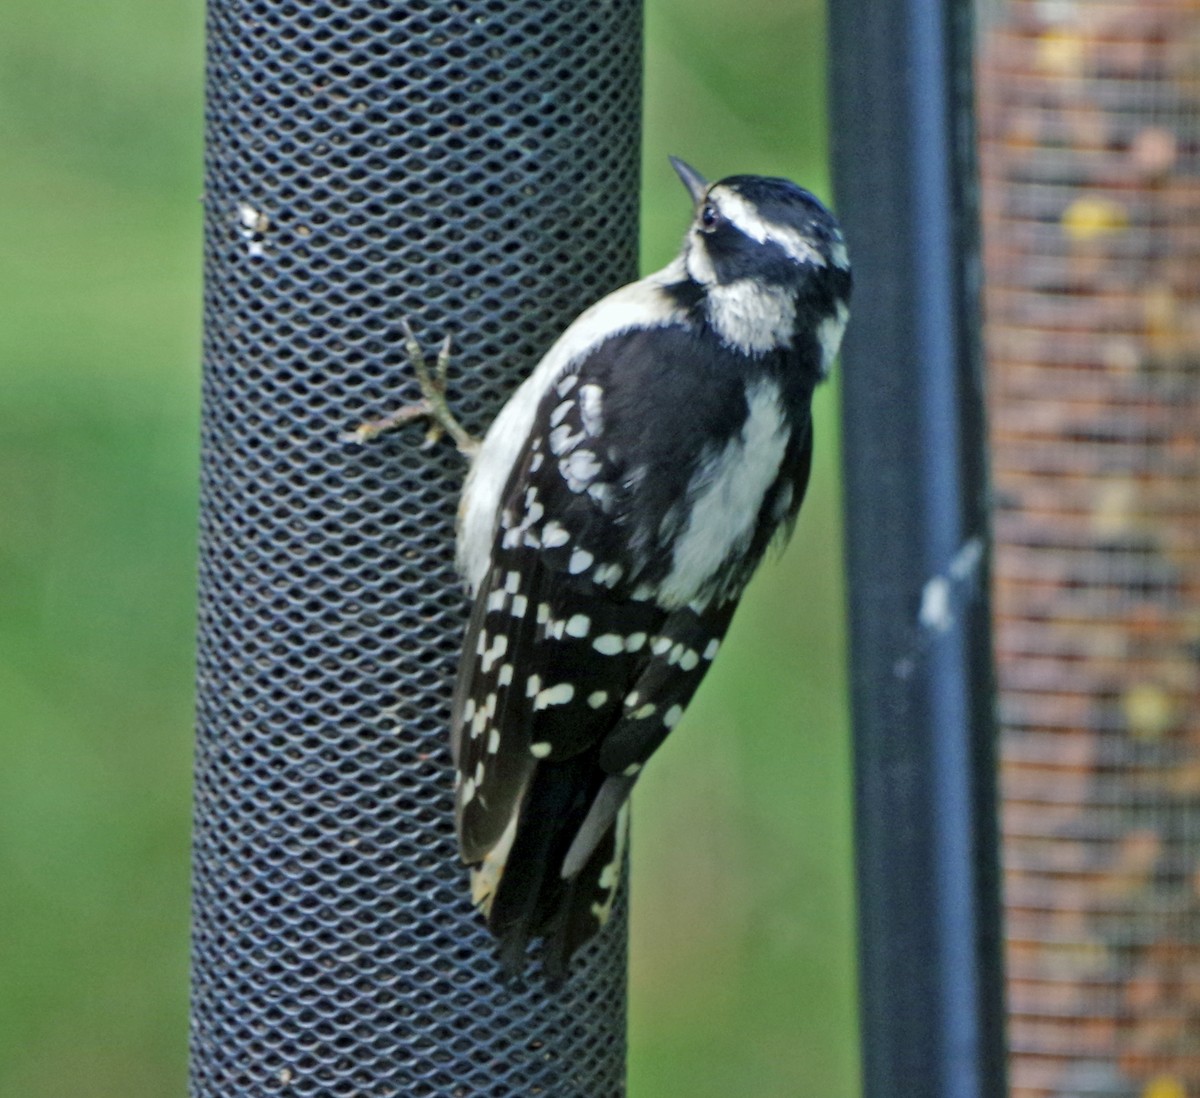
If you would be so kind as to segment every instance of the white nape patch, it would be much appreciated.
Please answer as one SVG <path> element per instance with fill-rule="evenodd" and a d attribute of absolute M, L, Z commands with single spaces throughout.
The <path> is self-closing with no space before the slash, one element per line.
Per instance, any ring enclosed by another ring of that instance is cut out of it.
<path fill-rule="evenodd" d="M 547 757 L 551 753 L 552 747 L 549 742 L 542 741 L 542 742 L 531 743 L 529 749 L 531 754 L 536 758 L 542 759 Z"/>
<path fill-rule="evenodd" d="M 752 279 L 741 279 L 728 283 L 709 286 L 706 301 L 707 316 L 714 329 L 727 344 L 747 354 L 762 354 L 789 344 L 794 334 L 796 319 L 795 302 L 792 292 L 786 288 L 767 285 Z"/>
<path fill-rule="evenodd" d="M 485 857 L 480 867 L 471 871 L 472 902 L 478 907 L 482 907 L 486 913 L 490 908 L 491 900 L 502 874 L 515 837 L 518 814 L 515 810 L 501 837 L 492 849 Z"/>
<path fill-rule="evenodd" d="M 837 302 L 835 314 L 821 321 L 816 330 L 816 336 L 821 352 L 821 377 L 828 377 L 839 350 L 849 317 L 849 307 L 843 302 Z"/>
<path fill-rule="evenodd" d="M 603 429 L 602 401 L 603 391 L 599 385 L 589 383 L 582 386 L 578 394 L 581 422 L 586 434 L 591 437 L 597 437 Z"/>
<path fill-rule="evenodd" d="M 513 682 L 514 669 L 514 665 L 510 663 L 506 663 L 501 666 L 498 672 L 497 679 L 497 686 L 502 687 L 508 686 Z"/>
<path fill-rule="evenodd" d="M 594 709 L 598 709 L 604 705 L 608 698 L 608 692 L 603 690 L 598 690 L 589 695 L 587 702 L 589 706 Z"/>
<path fill-rule="evenodd" d="M 643 632 L 636 632 L 628 635 L 625 640 L 625 651 L 632 653 L 637 652 L 645 645 L 647 638 L 647 634 Z"/>
<path fill-rule="evenodd" d="M 702 658 L 707 661 L 712 661 L 719 651 L 721 642 L 717 639 L 712 639 L 707 644 L 702 654 Z"/>
<path fill-rule="evenodd" d="M 585 549 L 575 548 L 572 553 L 568 563 L 568 570 L 569 574 L 576 575 L 586 572 L 594 562 L 594 558 L 592 554 Z"/>
<path fill-rule="evenodd" d="M 665 609 L 679 609 L 698 597 L 718 575 L 729 558 L 745 551 L 754 531 L 764 495 L 777 476 L 790 433 L 780 411 L 781 399 L 777 384 L 764 379 L 747 388 L 748 415 L 739 436 L 730 440 L 721 452 L 702 462 L 689 484 L 689 497 L 693 500 L 687 526 L 676 541 L 671 570 L 658 589 L 657 602 Z"/>
<path fill-rule="evenodd" d="M 565 633 L 569 636 L 577 638 L 582 638 L 587 636 L 591 626 L 591 620 L 586 614 L 575 614 L 566 622 L 565 629 Z"/>
<path fill-rule="evenodd" d="M 666 728 L 670 729 L 674 728 L 682 716 L 683 710 L 682 706 L 675 704 L 668 708 L 663 715 L 663 723 Z"/>
<path fill-rule="evenodd" d="M 554 686 L 543 689 L 537 693 L 534 702 L 534 711 L 548 708 L 552 706 L 567 704 L 574 698 L 575 688 L 572 683 L 560 683 Z"/>
<path fill-rule="evenodd" d="M 514 465 L 531 435 L 541 401 L 551 387 L 566 381 L 569 369 L 608 338 L 630 330 L 687 324 L 687 310 L 666 293 L 664 288 L 683 279 L 683 262 L 677 259 L 664 269 L 617 290 L 583 312 L 560 336 L 530 375 L 507 402 L 490 427 L 474 459 L 464 487 L 459 515 L 457 564 L 472 594 L 477 592 L 489 569 L 501 499 Z"/>
<path fill-rule="evenodd" d="M 723 216 L 745 235 L 761 243 L 773 242 L 799 263 L 825 268 L 827 261 L 810 239 L 794 228 L 765 220 L 754 206 L 733 189 L 719 186 L 711 189 L 708 196 Z"/>
<path fill-rule="evenodd" d="M 602 655 L 615 655 L 625 651 L 625 640 L 617 634 L 607 633 L 599 636 L 593 641 L 593 648 Z"/>

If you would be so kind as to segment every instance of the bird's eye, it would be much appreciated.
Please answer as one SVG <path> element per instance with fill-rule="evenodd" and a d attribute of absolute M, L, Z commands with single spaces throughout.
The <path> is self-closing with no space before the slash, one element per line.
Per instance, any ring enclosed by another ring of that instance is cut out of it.
<path fill-rule="evenodd" d="M 720 220 L 720 216 L 715 207 L 712 203 L 707 203 L 704 207 L 700 217 L 701 223 L 705 229 L 711 230 L 716 227 Z"/>

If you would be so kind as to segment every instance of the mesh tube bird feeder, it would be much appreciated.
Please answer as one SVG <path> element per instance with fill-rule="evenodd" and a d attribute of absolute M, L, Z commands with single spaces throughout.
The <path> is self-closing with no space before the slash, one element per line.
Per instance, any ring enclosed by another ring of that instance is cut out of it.
<path fill-rule="evenodd" d="M 587 304 L 635 275 L 641 83 L 641 7 L 638 0 L 464 0 L 460 2 L 210 0 L 208 34 L 205 346 L 198 732 L 195 832 L 191 1091 L 198 1098 L 249 1096 L 616 1095 L 624 1092 L 625 903 L 605 932 L 580 954 L 566 989 L 552 996 L 535 979 L 508 989 L 499 982 L 492 942 L 472 909 L 451 823 L 453 794 L 445 725 L 465 606 L 453 568 L 453 517 L 464 464 L 449 445 L 419 453 L 419 428 L 359 449 L 343 441 L 355 423 L 418 396 L 401 348 L 404 317 L 431 350 L 447 331 L 456 344 L 450 399 L 477 432 L 567 322 Z"/>
<path fill-rule="evenodd" d="M 1002 724 L 1002 780 L 1013 1095 L 1017 1098 L 1177 1098 L 1200 1092 L 1200 200 L 1200 9 L 1186 0 L 1051 4 L 1006 0 L 985 5 L 979 56 L 991 428 L 996 505 L 995 607 Z"/>

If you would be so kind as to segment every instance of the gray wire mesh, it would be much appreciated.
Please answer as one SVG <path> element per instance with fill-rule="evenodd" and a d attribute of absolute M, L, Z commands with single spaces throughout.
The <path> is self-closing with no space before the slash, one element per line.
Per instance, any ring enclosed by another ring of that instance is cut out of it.
<path fill-rule="evenodd" d="M 1200 1089 L 1200 450 L 1200 12 L 1191 0 L 1119 0 L 1087 4 L 1002 0 L 989 5 L 980 68 L 991 413 L 996 493 L 996 612 L 1003 732 L 1002 768 L 1013 1098 L 1181 1098 Z"/>
<path fill-rule="evenodd" d="M 464 463 L 448 445 L 419 453 L 419 428 L 359 450 L 339 440 L 356 422 L 418 396 L 401 352 L 396 322 L 405 314 L 430 350 L 446 330 L 456 339 L 451 401 L 477 432 L 565 324 L 588 302 L 635 275 L 641 72 L 641 2 L 576 0 L 211 0 L 207 113 L 205 355 L 191 1089 L 198 1096 L 606 1096 L 624 1093 L 625 903 L 608 929 L 578 957 L 571 982 L 554 996 L 534 978 L 510 990 L 499 985 L 491 941 L 471 908 L 452 832 L 452 785 L 444 727 L 465 604 L 452 568 L 453 516 Z"/>

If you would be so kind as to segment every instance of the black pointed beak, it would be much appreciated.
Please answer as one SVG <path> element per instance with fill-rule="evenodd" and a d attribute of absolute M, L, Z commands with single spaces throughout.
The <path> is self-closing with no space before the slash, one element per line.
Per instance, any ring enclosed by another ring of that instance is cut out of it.
<path fill-rule="evenodd" d="M 679 176 L 692 198 L 694 205 L 698 206 L 707 194 L 708 184 L 704 177 L 697 171 L 679 158 L 670 155 L 669 160 L 672 166 Z"/>

